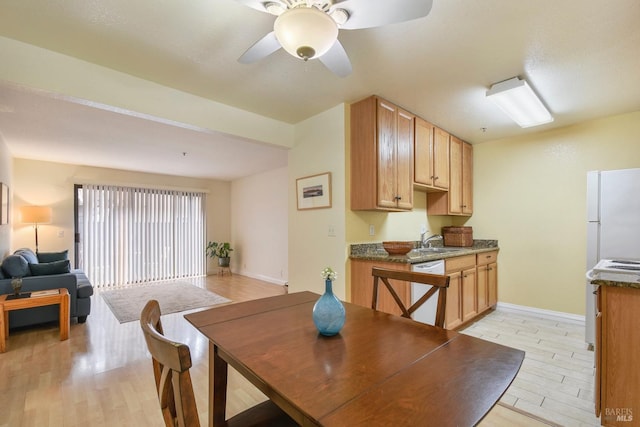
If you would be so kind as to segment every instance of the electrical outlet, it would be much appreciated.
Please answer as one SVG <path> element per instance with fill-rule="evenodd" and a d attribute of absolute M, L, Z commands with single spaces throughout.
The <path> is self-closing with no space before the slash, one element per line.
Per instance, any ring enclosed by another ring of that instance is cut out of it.
<path fill-rule="evenodd" d="M 57 234 L 58 238 L 64 238 L 64 230 L 59 230 Z"/>
<path fill-rule="evenodd" d="M 328 237 L 336 237 L 336 234 L 335 227 L 331 225 L 328 228 Z"/>
<path fill-rule="evenodd" d="M 420 227 L 420 233 L 423 234 L 427 233 L 428 232 L 427 228 L 425 224 L 421 224 Z"/>
<path fill-rule="evenodd" d="M 374 236 L 375 234 L 375 227 L 372 223 L 369 227 L 369 234 L 370 236 Z"/>

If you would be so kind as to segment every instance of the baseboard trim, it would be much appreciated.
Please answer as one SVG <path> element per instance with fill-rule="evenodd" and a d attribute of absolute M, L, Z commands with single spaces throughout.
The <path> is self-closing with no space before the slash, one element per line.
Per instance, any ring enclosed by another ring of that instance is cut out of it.
<path fill-rule="evenodd" d="M 513 304 L 510 303 L 498 302 L 496 308 L 499 311 L 506 311 L 526 313 L 548 318 L 557 319 L 583 325 L 585 324 L 585 316 L 562 312 L 543 309 L 532 307 Z"/>
<path fill-rule="evenodd" d="M 282 286 L 286 286 L 288 282 L 288 281 L 280 279 L 276 279 L 271 277 L 259 274 L 255 274 L 245 271 L 238 271 L 237 274 L 248 277 L 260 280 L 274 284 Z M 235 270 L 233 273 L 236 274 Z"/>

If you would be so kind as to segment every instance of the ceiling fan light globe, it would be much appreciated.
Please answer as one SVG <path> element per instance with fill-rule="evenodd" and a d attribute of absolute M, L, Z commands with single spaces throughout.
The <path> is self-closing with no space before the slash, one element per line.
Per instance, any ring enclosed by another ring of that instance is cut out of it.
<path fill-rule="evenodd" d="M 338 27 L 334 20 L 327 14 L 313 7 L 301 7 L 288 10 L 277 18 L 274 25 L 274 30 L 277 40 L 288 53 L 295 57 L 301 58 L 305 60 L 319 57 L 326 53 L 336 42 L 338 34 Z M 313 56 L 308 56 L 309 53 L 313 53 Z"/>

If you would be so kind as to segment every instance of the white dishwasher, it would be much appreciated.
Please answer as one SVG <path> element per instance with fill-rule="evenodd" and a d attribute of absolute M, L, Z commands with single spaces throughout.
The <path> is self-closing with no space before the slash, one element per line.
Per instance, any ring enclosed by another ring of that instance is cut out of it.
<path fill-rule="evenodd" d="M 415 311 L 412 315 L 413 320 L 432 325 L 435 323 L 435 318 L 437 306 L 438 294 L 434 295 Z M 444 275 L 445 271 L 445 264 L 443 260 L 414 264 L 412 266 L 412 271 L 431 274 Z M 418 283 L 411 283 L 411 304 L 415 303 L 422 296 L 431 289 L 432 286 Z"/>

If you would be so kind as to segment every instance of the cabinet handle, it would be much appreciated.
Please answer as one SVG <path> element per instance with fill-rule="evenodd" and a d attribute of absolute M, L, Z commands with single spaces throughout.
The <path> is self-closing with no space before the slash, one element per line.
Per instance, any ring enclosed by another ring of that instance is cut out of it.
<path fill-rule="evenodd" d="M 395 199 L 399 201 L 400 200 L 403 198 L 400 196 L 395 196 Z"/>
<path fill-rule="evenodd" d="M 430 176 L 430 179 L 438 179 L 433 176 Z"/>
<path fill-rule="evenodd" d="M 437 180 L 440 178 L 437 176 L 433 178 L 436 180 Z"/>

